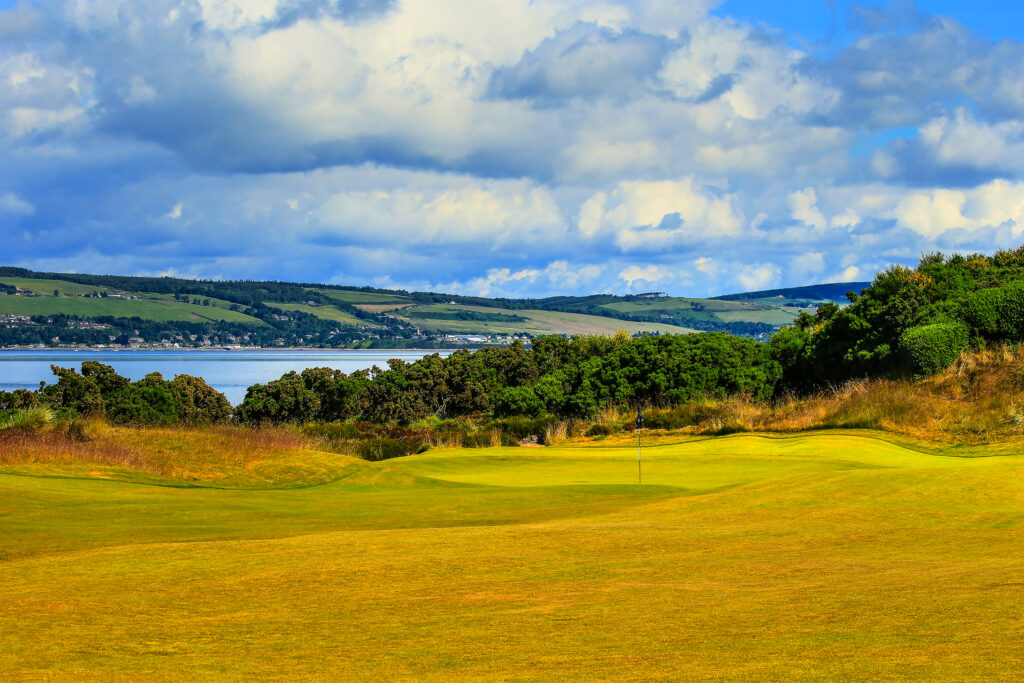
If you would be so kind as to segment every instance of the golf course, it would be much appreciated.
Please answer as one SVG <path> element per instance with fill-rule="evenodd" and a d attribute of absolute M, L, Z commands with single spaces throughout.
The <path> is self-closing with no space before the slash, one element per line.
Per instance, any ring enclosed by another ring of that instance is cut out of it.
<path fill-rule="evenodd" d="M 1018 680 L 1024 663 L 1024 462 L 1016 444 L 928 448 L 873 431 L 808 432 L 783 436 L 744 434 L 706 438 L 664 435 L 643 448 L 643 484 L 638 484 L 637 448 L 627 435 L 538 448 L 435 449 L 378 463 L 304 448 L 242 447 L 237 458 L 213 441 L 195 447 L 195 431 L 134 431 L 160 468 L 70 457 L 0 459 L 0 680 L 252 678 L 470 680 Z"/>

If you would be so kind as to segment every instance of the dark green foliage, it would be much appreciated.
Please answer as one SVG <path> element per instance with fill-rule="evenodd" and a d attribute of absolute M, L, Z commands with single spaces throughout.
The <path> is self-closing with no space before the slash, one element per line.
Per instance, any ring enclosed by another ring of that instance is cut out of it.
<path fill-rule="evenodd" d="M 188 375 L 178 375 L 165 385 L 170 392 L 178 420 L 189 424 L 212 424 L 227 420 L 231 415 L 232 407 L 224 395 L 211 387 L 201 378 Z"/>
<path fill-rule="evenodd" d="M 543 337 L 535 340 L 531 351 L 517 343 L 507 347 L 489 347 L 473 353 L 461 350 L 444 359 L 435 353 L 411 364 L 393 359 L 387 370 L 375 369 L 357 376 L 324 369 L 308 370 L 301 375 L 291 373 L 267 385 L 252 386 L 235 415 L 246 423 L 342 420 L 358 415 L 362 420 L 378 424 L 407 424 L 426 418 L 442 419 L 489 414 L 500 418 L 516 416 L 535 418 L 546 414 L 565 419 L 589 419 L 604 405 L 675 405 L 701 397 L 723 397 L 740 393 L 756 400 L 770 397 L 782 370 L 767 346 L 745 338 L 716 333 L 679 336 L 666 335 L 624 339 Z"/>
<path fill-rule="evenodd" d="M 972 344 L 1024 341 L 1024 247 L 1010 251 L 1000 251 L 990 257 L 979 255 L 945 257 L 938 253 L 923 256 L 916 270 L 895 266 L 879 272 L 869 287 L 850 297 L 851 305 L 824 317 L 820 308 L 817 316 L 799 316 L 794 327 L 782 330 L 770 341 L 774 355 L 784 368 L 778 391 L 805 391 L 854 378 L 894 376 L 904 371 L 909 362 L 917 374 L 936 371 L 934 363 L 956 358 L 952 350 L 925 352 L 920 347 L 926 337 L 955 328 L 936 328 L 929 333 L 916 333 L 904 340 L 905 333 L 912 328 L 941 324 L 962 323 Z M 959 340 L 950 349 L 959 347 Z"/>
<path fill-rule="evenodd" d="M 105 411 L 105 402 L 99 385 L 93 377 L 86 377 L 72 369 L 51 365 L 51 370 L 58 378 L 57 384 L 47 385 L 40 390 L 42 402 L 52 408 L 58 410 L 70 410 L 82 415 L 102 415 Z"/>
<path fill-rule="evenodd" d="M 108 399 L 107 417 L 113 421 L 126 424 L 170 424 L 176 422 L 178 418 L 174 397 L 159 373 L 153 373 L 142 380 L 129 385 L 115 396 Z"/>
<path fill-rule="evenodd" d="M 38 406 L 40 402 L 38 395 L 34 392 L 24 389 L 16 389 L 12 392 L 0 391 L 0 412 L 4 412 L 14 410 L 22 410 Z"/>
<path fill-rule="evenodd" d="M 307 386 L 302 376 L 293 371 L 265 385 L 257 384 L 248 388 L 244 401 L 236 410 L 237 417 L 243 422 L 257 425 L 267 423 L 277 424 L 284 423 L 294 423 L 299 424 L 315 420 L 320 414 L 321 400 L 319 395 Z"/>
<path fill-rule="evenodd" d="M 910 372 L 917 378 L 934 374 L 950 366 L 968 346 L 968 332 L 966 327 L 959 323 L 937 323 L 909 328 L 900 337 L 899 350 Z"/>
<path fill-rule="evenodd" d="M 497 391 L 493 400 L 493 412 L 495 416 L 500 417 L 516 416 L 535 417 L 542 413 L 545 408 L 545 403 L 537 395 L 532 387 L 525 386 L 501 388 Z"/>
<path fill-rule="evenodd" d="M 1024 339 L 1024 282 L 1015 282 L 1002 287 L 981 290 L 973 293 L 960 301 L 956 314 L 970 329 L 973 337 L 986 341 L 1014 341 Z"/>
<path fill-rule="evenodd" d="M 112 367 L 95 361 L 84 361 L 80 372 L 52 365 L 51 369 L 58 378 L 57 383 L 43 387 L 33 395 L 35 401 L 59 411 L 70 411 L 82 415 L 103 415 L 116 423 L 145 424 L 185 422 L 206 424 L 224 421 L 230 416 L 231 408 L 224 395 L 210 387 L 200 378 L 181 375 L 168 382 L 158 373 L 151 373 L 135 383 L 119 375 Z M 18 395 L 18 401 L 27 402 L 26 393 Z"/>

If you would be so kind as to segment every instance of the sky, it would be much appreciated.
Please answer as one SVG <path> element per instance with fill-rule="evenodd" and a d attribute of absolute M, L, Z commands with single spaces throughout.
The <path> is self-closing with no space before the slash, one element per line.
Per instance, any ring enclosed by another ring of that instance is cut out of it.
<path fill-rule="evenodd" d="M 39 270 L 233 279 L 274 279 L 514 297 L 660 291 L 687 297 L 868 278 L 889 264 L 914 265 L 924 252 L 987 252 L 1024 245 L 1024 4 L 1017 0 L 963 1 L 731 0 L 164 0 L 0 0 L 0 263 Z"/>

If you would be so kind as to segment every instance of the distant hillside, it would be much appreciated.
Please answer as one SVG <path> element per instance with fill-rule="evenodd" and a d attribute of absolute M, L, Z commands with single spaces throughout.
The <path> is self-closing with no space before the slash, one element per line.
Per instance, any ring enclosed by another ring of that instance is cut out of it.
<path fill-rule="evenodd" d="M 830 283 L 797 287 L 755 291 L 717 296 L 712 298 L 716 300 L 738 301 L 767 299 L 776 298 L 790 300 L 821 301 L 833 301 L 839 303 L 847 303 L 846 292 L 851 291 L 858 293 L 869 286 L 871 282 L 845 282 L 843 283 Z"/>
<path fill-rule="evenodd" d="M 564 296 L 529 299 L 510 299 L 333 285 L 271 281 L 226 281 L 42 272 L 0 266 L 0 346 L 48 345 L 187 346 L 435 347 L 500 343 L 541 335 L 601 335 L 623 330 L 631 334 L 678 334 L 696 331 L 724 331 L 739 335 L 764 338 L 795 319 L 801 310 L 835 299 L 838 289 L 865 284 L 827 285 L 733 295 L 711 299 L 670 297 L 660 294 Z M 793 294 L 775 299 L 775 292 Z"/>

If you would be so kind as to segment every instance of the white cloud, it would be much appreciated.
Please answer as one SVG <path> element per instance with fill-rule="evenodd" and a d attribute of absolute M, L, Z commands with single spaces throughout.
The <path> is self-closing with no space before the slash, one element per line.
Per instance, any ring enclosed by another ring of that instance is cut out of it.
<path fill-rule="evenodd" d="M 182 214 L 183 204 L 182 202 L 177 202 L 172 208 L 165 216 L 166 217 L 172 219 L 176 219 L 180 218 Z"/>
<path fill-rule="evenodd" d="M 792 217 L 807 226 L 819 231 L 824 231 L 829 224 L 817 206 L 818 198 L 814 188 L 807 188 L 790 194 L 788 199 Z"/>
<path fill-rule="evenodd" d="M 889 215 L 896 219 L 898 223 L 926 237 L 936 237 L 948 231 L 957 229 L 974 230 L 1009 225 L 1015 237 L 1024 232 L 1024 183 L 997 180 L 968 190 L 935 189 L 912 192 L 902 198 Z"/>
<path fill-rule="evenodd" d="M 821 252 L 808 252 L 794 257 L 789 264 L 789 270 L 795 281 L 807 284 L 812 284 L 811 279 L 824 271 L 826 266 L 825 255 Z"/>
<path fill-rule="evenodd" d="M 35 211 L 34 206 L 17 195 L 10 192 L 0 194 L 0 213 L 4 213 L 16 215 L 32 215 Z"/>
<path fill-rule="evenodd" d="M 836 282 L 850 282 L 859 281 L 863 276 L 862 271 L 857 265 L 849 265 L 837 274 L 830 278 L 829 281 Z"/>
<path fill-rule="evenodd" d="M 669 269 L 663 266 L 651 265 L 644 267 L 637 265 L 632 265 L 619 272 L 618 277 L 627 283 L 627 288 L 632 290 L 635 282 L 643 282 L 651 284 L 675 278 L 675 274 Z"/>
<path fill-rule="evenodd" d="M 963 108 L 957 110 L 953 117 L 943 116 L 932 120 L 919 129 L 919 138 L 922 144 L 935 160 L 944 165 L 969 167 L 985 169 L 1018 170 L 1024 168 L 1024 121 L 1010 120 L 992 124 L 979 121 Z"/>
<path fill-rule="evenodd" d="M 526 181 L 454 181 L 449 178 L 446 186 L 425 188 L 410 187 L 338 193 L 332 196 L 315 212 L 319 225 L 346 236 L 373 242 L 403 241 L 410 244 L 433 243 L 481 243 L 494 247 L 516 242 L 526 245 L 556 239 L 565 233 L 566 225 L 558 206 L 547 190 Z"/>
<path fill-rule="evenodd" d="M 741 267 L 736 276 L 736 281 L 741 284 L 746 291 L 757 291 L 769 288 L 777 282 L 780 272 L 778 267 L 770 264 L 761 264 L 759 265 L 750 265 Z"/>
<path fill-rule="evenodd" d="M 697 187 L 692 177 L 679 181 L 623 181 L 609 194 L 597 193 L 582 204 L 579 216 L 578 225 L 585 236 L 592 237 L 603 232 L 614 233 L 616 244 L 625 252 L 639 249 L 660 250 L 705 238 L 719 238 L 738 234 L 745 221 L 732 196 L 718 194 L 707 188 Z M 662 224 L 676 214 L 682 223 L 677 227 L 667 227 Z"/>

